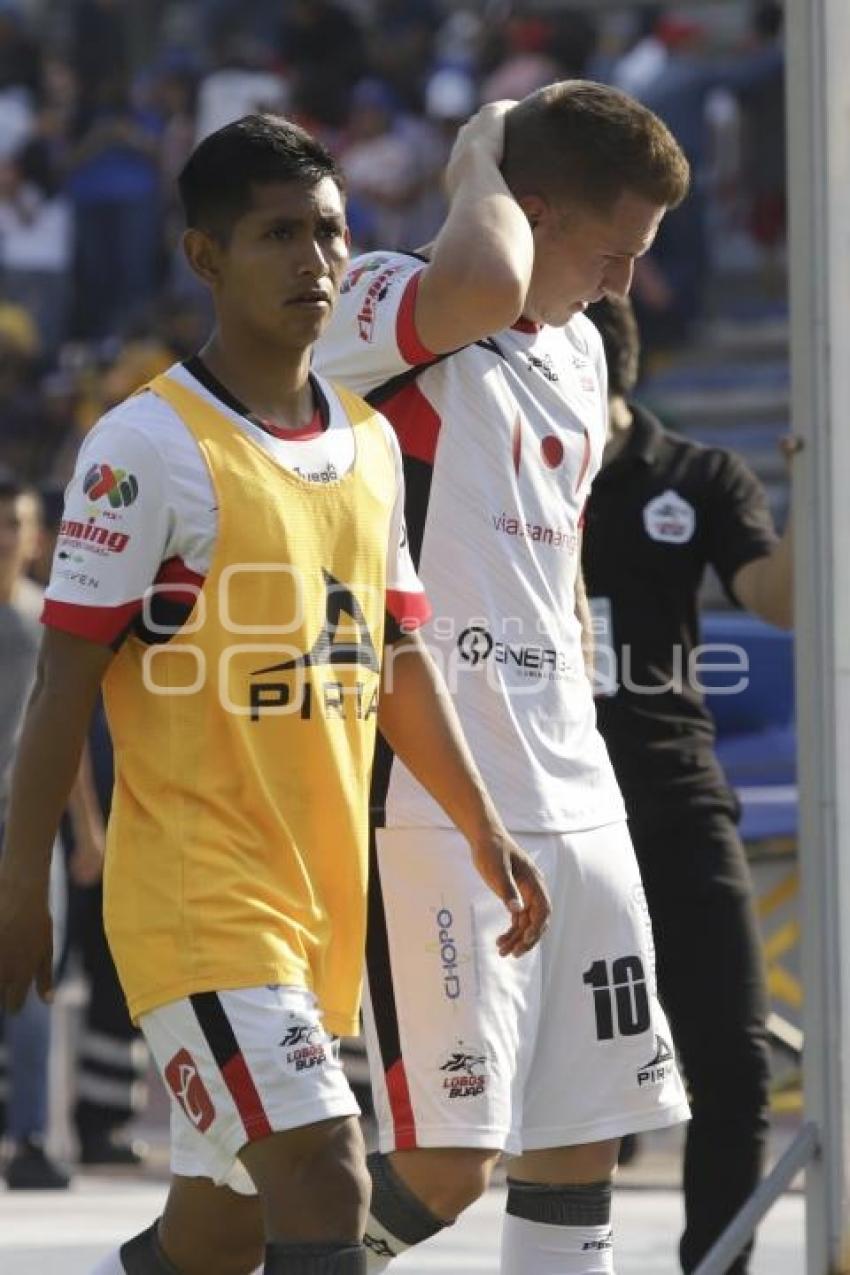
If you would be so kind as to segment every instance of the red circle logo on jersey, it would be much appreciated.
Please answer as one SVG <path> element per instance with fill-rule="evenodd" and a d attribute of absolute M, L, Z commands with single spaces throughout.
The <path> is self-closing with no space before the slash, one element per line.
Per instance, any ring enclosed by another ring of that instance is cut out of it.
<path fill-rule="evenodd" d="M 564 457 L 564 446 L 560 439 L 552 435 L 543 438 L 541 442 L 541 449 L 543 461 L 549 468 L 554 469 L 558 467 L 562 462 Z"/>

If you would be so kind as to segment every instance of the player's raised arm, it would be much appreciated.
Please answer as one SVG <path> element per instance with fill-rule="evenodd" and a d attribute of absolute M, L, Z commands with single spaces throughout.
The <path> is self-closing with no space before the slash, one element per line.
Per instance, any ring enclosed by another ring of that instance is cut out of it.
<path fill-rule="evenodd" d="M 111 649 L 57 630 L 45 629 L 34 689 L 30 700 L 17 753 L 0 867 L 0 1006 L 13 1011 L 20 1008 L 34 979 L 40 994 L 45 997 L 51 988 L 52 938 L 48 904 L 48 884 L 52 849 L 59 822 L 78 771 L 80 758 L 97 692 L 113 654 Z"/>
<path fill-rule="evenodd" d="M 434 355 L 454 350 L 511 325 L 522 314 L 533 266 L 534 248 L 529 219 L 511 193 L 499 170 L 503 145 L 505 116 L 514 103 L 502 102 L 485 105 L 460 131 L 447 168 L 446 179 L 450 203 L 448 216 L 430 252 L 430 261 L 420 280 L 415 310 L 415 325 L 419 339 Z"/>
<path fill-rule="evenodd" d="M 536 945 L 546 927 L 551 907 L 545 884 L 533 862 L 509 835 L 494 806 L 467 745 L 447 689 L 420 636 L 414 633 L 403 638 L 387 649 L 378 719 L 379 728 L 397 757 L 440 804 L 470 844 L 474 866 L 488 886 L 500 897 L 512 914 L 510 928 L 497 939 L 501 955 L 522 955 Z"/>

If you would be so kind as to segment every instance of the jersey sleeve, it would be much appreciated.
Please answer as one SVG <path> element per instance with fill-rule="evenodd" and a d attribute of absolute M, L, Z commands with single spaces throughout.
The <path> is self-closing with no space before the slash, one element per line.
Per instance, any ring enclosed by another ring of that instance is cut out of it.
<path fill-rule="evenodd" d="M 338 381 L 363 397 L 412 367 L 431 362 L 436 356 L 422 344 L 415 329 L 415 305 L 420 279 L 426 264 L 416 258 L 386 252 L 357 258 L 352 263 L 342 284 L 340 295 L 331 323 L 315 348 L 313 368 L 323 376 Z"/>
<path fill-rule="evenodd" d="M 387 567 L 385 642 L 391 643 L 424 625 L 431 616 L 431 607 L 410 555 L 404 512 L 405 496 L 403 469 L 400 450 L 393 430 L 387 421 L 386 426 L 387 438 L 394 454 L 397 475 L 395 500 L 390 522 Z"/>
<path fill-rule="evenodd" d="M 168 556 L 174 518 L 167 498 L 168 476 L 166 463 L 138 426 L 144 423 L 146 396 L 139 396 L 104 417 L 84 441 L 68 488 L 41 619 L 45 625 L 109 646 L 117 646 L 142 607 L 145 593 Z"/>
<path fill-rule="evenodd" d="M 714 461 L 706 527 L 706 553 L 731 601 L 740 606 L 733 589 L 734 576 L 741 567 L 752 561 L 769 554 L 777 542 L 777 536 L 764 489 L 747 465 L 733 453 L 719 450 L 712 455 Z"/>

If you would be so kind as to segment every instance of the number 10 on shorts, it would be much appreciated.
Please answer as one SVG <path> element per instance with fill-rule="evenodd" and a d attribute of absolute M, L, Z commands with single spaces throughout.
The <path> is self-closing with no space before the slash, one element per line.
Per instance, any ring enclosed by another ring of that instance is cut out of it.
<path fill-rule="evenodd" d="M 622 1036 L 633 1036 L 642 1034 L 649 1029 L 651 1021 L 649 997 L 643 963 L 637 955 L 620 957 L 612 962 L 609 970 L 608 962 L 603 959 L 596 960 L 583 975 L 583 983 L 592 988 L 595 1013 L 597 1037 L 600 1041 L 614 1039 L 617 1032 Z"/>

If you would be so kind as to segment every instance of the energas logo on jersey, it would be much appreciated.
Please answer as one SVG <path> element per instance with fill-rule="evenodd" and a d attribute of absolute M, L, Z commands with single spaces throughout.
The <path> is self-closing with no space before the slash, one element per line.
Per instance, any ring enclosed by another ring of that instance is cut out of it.
<path fill-rule="evenodd" d="M 492 658 L 494 663 L 516 669 L 522 676 L 539 679 L 557 679 L 574 675 L 574 666 L 567 654 L 553 647 L 536 644 L 516 644 L 494 639 L 490 631 L 482 625 L 471 625 L 462 631 L 457 640 L 457 647 L 461 660 L 475 668 Z"/>

